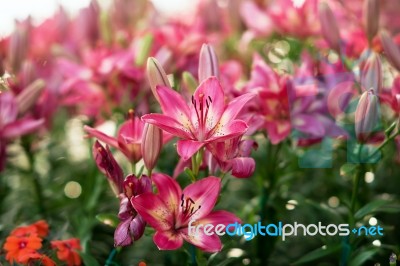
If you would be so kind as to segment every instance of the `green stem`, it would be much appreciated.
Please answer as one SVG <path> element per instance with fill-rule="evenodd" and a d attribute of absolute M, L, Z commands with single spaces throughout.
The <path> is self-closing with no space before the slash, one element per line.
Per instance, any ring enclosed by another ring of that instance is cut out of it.
<path fill-rule="evenodd" d="M 201 148 L 192 158 L 192 167 L 193 173 L 196 179 L 198 178 L 199 171 L 203 158 L 204 148 Z"/>
<path fill-rule="evenodd" d="M 263 183 L 262 179 L 262 188 L 260 200 L 260 221 L 263 223 L 276 223 L 276 209 L 269 203 L 272 201 L 271 196 L 276 187 L 276 169 L 279 151 L 281 147 L 281 144 L 275 146 L 268 142 L 267 147 L 267 161 L 266 168 L 268 173 L 269 170 L 269 185 L 267 188 Z M 260 265 L 268 265 L 268 261 L 270 256 L 273 252 L 276 241 L 276 237 L 263 236 L 259 236 L 257 240 L 257 254 L 260 260 Z"/>
<path fill-rule="evenodd" d="M 191 262 L 191 264 L 193 266 L 197 266 L 196 255 L 196 247 L 194 245 L 190 245 Z"/>
<path fill-rule="evenodd" d="M 373 158 L 376 155 L 392 140 L 399 135 L 399 132 L 396 133 L 385 139 L 385 140 L 371 155 L 367 158 L 369 159 Z"/>
<path fill-rule="evenodd" d="M 136 165 L 133 161 L 131 164 L 131 166 L 132 174 L 135 175 L 136 173 Z"/>
<path fill-rule="evenodd" d="M 42 190 L 41 184 L 40 183 L 39 176 L 35 171 L 34 166 L 35 160 L 34 156 L 31 152 L 29 147 L 31 147 L 29 143 L 24 144 L 23 146 L 28 158 L 30 167 L 30 173 L 33 186 L 37 200 L 37 205 L 39 209 L 39 213 L 43 216 L 45 217 L 47 216 L 46 209 L 44 205 L 44 196 Z"/>
<path fill-rule="evenodd" d="M 105 266 L 115 265 L 115 261 L 114 263 L 113 260 L 115 256 L 120 250 L 120 248 L 113 248 L 109 254 L 109 255 L 105 263 Z"/>

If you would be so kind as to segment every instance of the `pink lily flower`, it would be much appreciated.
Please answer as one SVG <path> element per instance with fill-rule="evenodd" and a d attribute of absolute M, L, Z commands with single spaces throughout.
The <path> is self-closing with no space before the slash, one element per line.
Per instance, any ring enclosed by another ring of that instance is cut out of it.
<path fill-rule="evenodd" d="M 210 77 L 201 83 L 194 93 L 191 104 L 192 105 L 188 105 L 183 97 L 175 91 L 169 88 L 162 86 L 157 86 L 157 92 L 159 96 L 159 101 L 163 114 L 157 114 L 153 113 L 142 116 L 142 120 L 148 123 L 153 124 L 166 131 L 182 139 L 177 142 L 177 153 L 185 160 L 191 158 L 195 153 L 209 143 L 216 141 L 221 141 L 245 134 L 248 127 L 244 121 L 235 119 L 245 104 L 254 97 L 254 94 L 245 94 L 235 99 L 226 105 L 224 101 L 224 93 L 218 80 L 214 77 Z"/>
<path fill-rule="evenodd" d="M 131 199 L 143 193 L 151 193 L 152 189 L 151 183 L 151 179 L 147 176 L 143 176 L 139 179 L 133 175 L 128 175 L 123 183 L 124 187 L 124 193 L 120 194 L 120 206 L 118 216 L 120 223 L 117 227 L 114 233 L 114 246 L 126 246 L 131 244 L 135 241 L 141 238 L 143 234 L 145 229 L 146 223 L 141 215 L 136 211 L 131 202 Z"/>
<path fill-rule="evenodd" d="M 142 135 L 144 128 L 144 123 L 137 117 L 133 116 L 133 110 L 129 111 L 130 118 L 125 122 L 121 125 L 118 131 L 117 138 L 109 136 L 96 129 L 92 128 L 88 126 L 84 126 L 84 130 L 88 133 L 90 137 L 94 137 L 103 142 L 113 147 L 118 149 L 132 162 L 136 163 L 142 158 L 141 147 Z"/>
<path fill-rule="evenodd" d="M 225 225 L 241 221 L 234 214 L 222 210 L 216 211 L 211 211 L 216 203 L 221 187 L 221 179 L 211 176 L 196 182 L 186 187 L 183 191 L 175 180 L 167 175 L 155 173 L 152 178 L 158 190 L 158 194 L 148 193 L 144 193 L 132 198 L 131 202 L 134 207 L 147 223 L 157 231 L 152 239 L 160 250 L 172 250 L 180 248 L 184 240 L 207 252 L 219 252 L 222 248 L 222 244 L 217 234 L 206 235 L 203 230 L 198 230 L 198 234 L 190 234 L 188 230 L 188 226 L 191 221 L 193 226 L 208 224 L 216 225 L 221 224 Z"/>
<path fill-rule="evenodd" d="M 208 145 L 208 150 L 210 150 L 221 170 L 221 171 L 225 173 L 230 171 L 233 176 L 240 178 L 245 178 L 249 177 L 254 173 L 255 167 L 255 160 L 249 156 L 252 148 L 257 148 L 257 143 L 252 140 L 242 140 L 242 135 L 222 142 L 216 142 Z"/>
<path fill-rule="evenodd" d="M 0 171 L 4 169 L 6 157 L 6 144 L 11 140 L 19 137 L 33 132 L 40 128 L 44 123 L 43 119 L 24 118 L 18 118 L 18 114 L 19 108 L 15 97 L 11 93 L 7 92 L 0 92 Z"/>

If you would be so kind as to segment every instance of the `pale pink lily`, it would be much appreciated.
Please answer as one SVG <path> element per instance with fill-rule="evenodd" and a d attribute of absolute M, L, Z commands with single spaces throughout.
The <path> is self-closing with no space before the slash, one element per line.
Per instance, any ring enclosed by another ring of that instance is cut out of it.
<path fill-rule="evenodd" d="M 155 173 L 152 178 L 158 190 L 158 194 L 148 193 L 144 193 L 132 198 L 131 202 L 135 209 L 143 218 L 146 222 L 156 230 L 153 240 L 160 250 L 171 250 L 180 248 L 184 240 L 207 252 L 217 252 L 221 250 L 222 246 L 221 242 L 217 234 L 206 235 L 203 230 L 198 230 L 197 234 L 189 234 L 188 228 L 189 222 L 193 221 L 192 226 L 210 224 L 214 225 L 221 224 L 226 225 L 240 221 L 234 214 L 222 210 L 216 211 L 211 211 L 216 203 L 221 187 L 221 179 L 213 176 L 207 177 L 188 186 L 182 191 L 178 183 L 172 178 L 163 174 Z"/>
<path fill-rule="evenodd" d="M 142 120 L 148 123 L 153 124 L 166 131 L 182 139 L 177 142 L 177 151 L 183 160 L 187 160 L 207 144 L 216 141 L 221 141 L 245 134 L 248 127 L 244 121 L 235 119 L 245 104 L 254 97 L 254 94 L 245 94 L 236 98 L 227 105 L 224 103 L 224 93 L 220 84 L 216 77 L 210 77 L 201 83 L 193 95 L 190 107 L 178 92 L 163 86 L 157 86 L 157 92 L 159 96 L 159 100 L 163 114 L 148 114 L 143 116 Z"/>

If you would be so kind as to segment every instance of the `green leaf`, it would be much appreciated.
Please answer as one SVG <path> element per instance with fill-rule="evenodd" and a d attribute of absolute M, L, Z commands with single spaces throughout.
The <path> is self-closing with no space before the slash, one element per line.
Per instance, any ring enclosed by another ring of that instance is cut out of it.
<path fill-rule="evenodd" d="M 118 219 L 117 215 L 108 213 L 104 213 L 96 215 L 96 219 L 100 221 L 102 223 L 110 226 L 114 228 L 116 228 L 119 223 L 119 219 Z"/>
<path fill-rule="evenodd" d="M 137 66 L 143 66 L 147 59 L 149 55 L 153 41 L 153 36 L 150 34 L 148 34 L 144 36 L 141 41 L 138 55 L 135 62 Z"/>
<path fill-rule="evenodd" d="M 196 178 L 194 174 L 190 168 L 186 167 L 184 170 L 184 171 L 191 179 L 192 180 L 196 180 Z"/>
<path fill-rule="evenodd" d="M 340 175 L 343 176 L 349 176 L 353 175 L 353 174 L 355 171 L 357 167 L 357 164 L 345 163 L 345 164 L 341 166 L 340 171 Z"/>
<path fill-rule="evenodd" d="M 386 200 L 379 199 L 371 202 L 364 206 L 356 212 L 354 216 L 357 220 L 361 219 L 367 215 L 373 213 L 378 212 L 383 206 L 388 204 L 389 202 Z"/>
<path fill-rule="evenodd" d="M 99 266 L 100 266 L 100 265 L 96 259 L 92 256 L 88 254 L 78 251 L 78 252 L 84 263 L 84 265 Z"/>
<path fill-rule="evenodd" d="M 183 82 L 191 93 L 195 93 L 194 92 L 198 86 L 198 83 L 191 73 L 187 71 L 184 71 L 182 75 Z"/>
<path fill-rule="evenodd" d="M 350 261 L 349 266 L 356 266 L 365 265 L 365 262 L 374 256 L 379 250 L 380 249 L 374 249 L 370 250 L 367 250 L 363 251 L 358 254 Z"/>
<path fill-rule="evenodd" d="M 325 248 L 319 248 L 305 255 L 301 258 L 292 264 L 294 265 L 298 265 L 308 263 L 327 256 L 335 253 L 339 252 L 341 248 L 341 244 L 337 244 L 332 246 L 328 246 Z"/>

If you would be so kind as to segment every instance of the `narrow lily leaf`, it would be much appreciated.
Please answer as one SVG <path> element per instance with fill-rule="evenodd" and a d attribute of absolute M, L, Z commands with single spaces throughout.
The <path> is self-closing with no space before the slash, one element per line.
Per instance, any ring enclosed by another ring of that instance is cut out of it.
<path fill-rule="evenodd" d="M 96 215 L 96 219 L 102 223 L 110 226 L 116 228 L 119 222 L 119 220 L 117 216 L 118 215 L 108 213 L 103 213 Z"/>
<path fill-rule="evenodd" d="M 77 251 L 82 259 L 84 263 L 84 265 L 99 266 L 100 266 L 100 265 L 94 257 L 86 253 L 79 251 Z"/>
<path fill-rule="evenodd" d="M 198 83 L 191 73 L 186 71 L 182 73 L 183 82 L 189 91 L 189 92 L 193 94 L 197 87 L 198 87 Z"/>
<path fill-rule="evenodd" d="M 380 199 L 373 201 L 364 206 L 355 213 L 355 218 L 357 219 L 361 219 L 367 215 L 370 214 L 380 211 L 381 208 L 389 203 L 389 201 Z"/>
<path fill-rule="evenodd" d="M 379 251 L 379 249 L 374 249 L 370 250 L 367 250 L 363 251 L 358 254 L 350 261 L 349 266 L 359 266 L 363 265 Z"/>
<path fill-rule="evenodd" d="M 192 180 L 196 180 L 195 176 L 191 169 L 187 167 L 185 167 L 184 171 L 191 179 Z"/>
<path fill-rule="evenodd" d="M 328 246 L 325 248 L 319 248 L 307 254 L 292 264 L 293 265 L 299 265 L 309 263 L 332 254 L 339 252 L 341 248 L 341 246 L 340 244 L 336 244 L 338 245 Z"/>
<path fill-rule="evenodd" d="M 139 66 L 143 66 L 147 59 L 149 55 L 151 48 L 153 40 L 153 36 L 150 34 L 148 34 L 144 36 L 140 44 L 140 48 L 139 48 L 135 62 L 136 65 Z"/>
<path fill-rule="evenodd" d="M 349 176 L 353 175 L 354 171 L 357 169 L 357 165 L 356 164 L 346 163 L 342 165 L 340 169 L 340 175 L 343 176 Z"/>

